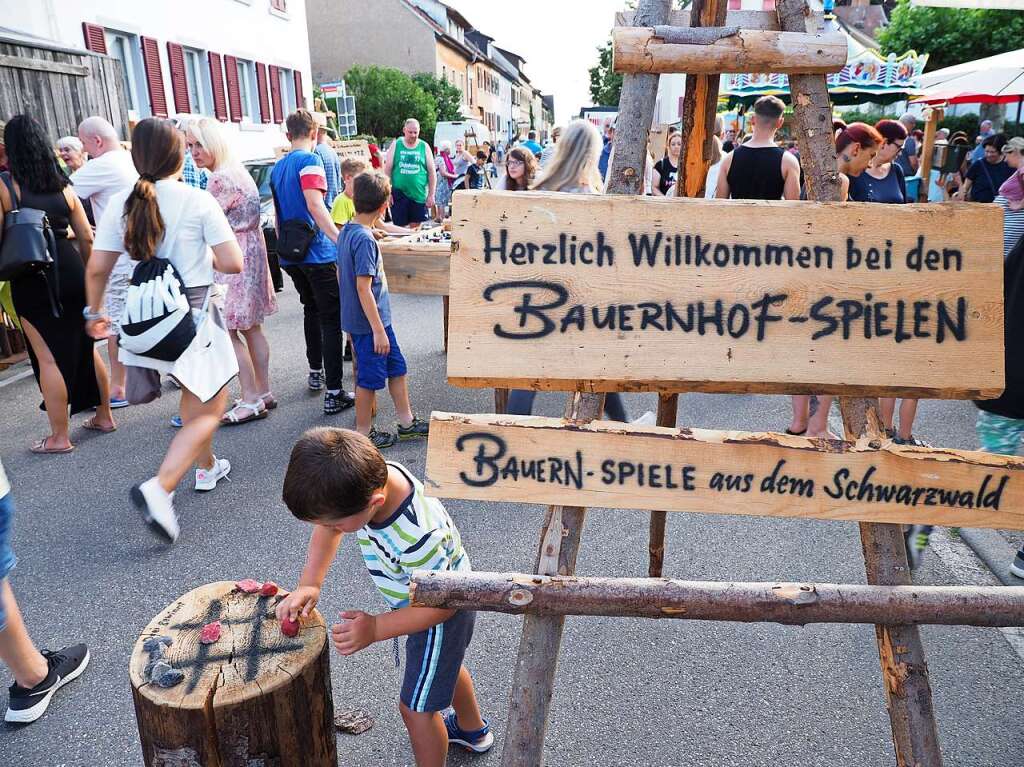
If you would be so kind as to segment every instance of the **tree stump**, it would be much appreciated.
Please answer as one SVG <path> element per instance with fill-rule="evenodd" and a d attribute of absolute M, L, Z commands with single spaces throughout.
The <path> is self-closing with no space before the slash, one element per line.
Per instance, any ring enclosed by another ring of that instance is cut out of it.
<path fill-rule="evenodd" d="M 145 766 L 155 767 L 336 767 L 337 761 L 326 625 L 318 611 L 303 621 L 297 637 L 285 637 L 273 611 L 282 595 L 267 597 L 243 592 L 232 582 L 222 581 L 199 587 L 172 603 L 149 623 L 134 647 L 129 670 Z M 147 638 L 169 636 L 173 642 L 164 650 L 163 660 L 184 673 L 184 680 L 166 689 L 148 680 L 145 669 L 151 655 L 142 647 Z M 222 627 L 220 638 L 211 644 L 199 643 L 202 626 L 219 620 Z"/>

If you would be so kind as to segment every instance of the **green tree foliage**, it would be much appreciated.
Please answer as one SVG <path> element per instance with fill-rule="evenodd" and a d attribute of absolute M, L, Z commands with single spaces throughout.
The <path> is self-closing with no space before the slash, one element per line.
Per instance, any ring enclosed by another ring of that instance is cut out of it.
<path fill-rule="evenodd" d="M 355 96 L 358 122 L 360 129 L 386 140 L 401 134 L 403 125 L 407 118 L 416 118 L 420 123 L 422 137 L 429 141 L 432 137 L 437 118 L 437 110 L 435 98 L 414 82 L 410 76 L 394 68 L 355 65 L 344 76 L 349 95 Z"/>
<path fill-rule="evenodd" d="M 594 105 L 613 106 L 618 106 L 622 86 L 623 76 L 612 71 L 612 43 L 609 39 L 605 44 L 597 49 L 599 56 L 597 64 L 589 69 L 590 85 L 590 94 Z"/>
<path fill-rule="evenodd" d="M 424 72 L 412 75 L 412 80 L 435 99 L 437 121 L 453 121 L 462 119 L 461 109 L 462 99 L 462 93 L 458 88 L 447 81 L 430 73 Z"/>
<path fill-rule="evenodd" d="M 1006 10 L 961 9 L 917 6 L 912 6 L 908 0 L 900 0 L 891 14 L 890 23 L 878 36 L 883 53 L 902 53 L 912 49 L 919 53 L 929 53 L 928 70 L 935 70 L 1019 48 L 1024 37 L 1024 13 Z"/>

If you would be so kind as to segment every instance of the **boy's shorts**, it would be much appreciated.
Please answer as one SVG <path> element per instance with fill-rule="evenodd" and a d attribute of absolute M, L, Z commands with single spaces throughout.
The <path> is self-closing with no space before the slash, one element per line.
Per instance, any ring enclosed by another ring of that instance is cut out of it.
<path fill-rule="evenodd" d="M 410 710 L 418 712 L 434 712 L 443 710 L 451 705 L 455 687 L 467 648 L 471 641 L 475 622 L 475 611 L 460 610 L 446 621 L 424 631 L 409 635 L 406 640 L 406 663 L 400 699 Z"/>
<path fill-rule="evenodd" d="M 373 334 L 352 334 L 352 345 L 357 364 L 356 386 L 364 389 L 379 390 L 386 388 L 388 379 L 407 375 L 407 365 L 391 326 L 384 328 L 390 343 L 390 351 L 388 355 L 379 355 L 374 351 Z"/>
<path fill-rule="evenodd" d="M 0 499 L 0 583 L 5 580 L 17 562 L 10 544 L 14 510 L 13 493 L 8 493 Z M 6 628 L 6 615 L 3 600 L 0 598 L 0 632 Z"/>
<path fill-rule="evenodd" d="M 391 210 L 392 222 L 397 226 L 406 226 L 411 223 L 422 223 L 428 219 L 429 213 L 425 203 L 416 202 L 395 188 L 392 193 L 393 200 Z"/>

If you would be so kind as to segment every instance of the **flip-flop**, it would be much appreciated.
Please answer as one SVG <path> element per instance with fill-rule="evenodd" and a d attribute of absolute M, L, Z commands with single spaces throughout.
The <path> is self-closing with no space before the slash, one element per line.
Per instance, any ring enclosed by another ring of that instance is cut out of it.
<path fill-rule="evenodd" d="M 69 447 L 60 449 L 52 448 L 48 448 L 46 445 L 48 438 L 43 438 L 38 442 L 29 447 L 31 453 L 38 454 L 61 454 L 73 452 L 75 445 L 70 445 Z"/>
<path fill-rule="evenodd" d="M 82 428 L 103 433 L 110 433 L 117 430 L 117 426 L 106 427 L 98 425 L 96 422 L 95 416 L 82 423 Z"/>
<path fill-rule="evenodd" d="M 807 429 L 800 431 L 794 431 L 786 427 L 785 432 L 786 434 L 794 436 L 802 436 L 806 434 Z"/>

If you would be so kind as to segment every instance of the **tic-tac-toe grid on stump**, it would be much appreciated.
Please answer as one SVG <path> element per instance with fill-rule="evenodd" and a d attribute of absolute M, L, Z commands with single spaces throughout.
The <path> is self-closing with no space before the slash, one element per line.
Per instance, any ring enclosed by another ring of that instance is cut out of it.
<path fill-rule="evenodd" d="M 172 603 L 150 622 L 135 644 L 129 669 L 144 760 L 147 767 L 334 767 L 337 763 L 326 626 L 318 611 L 303 621 L 299 634 L 292 639 L 283 635 L 273 611 L 281 596 L 269 597 L 241 592 L 233 582 L 222 581 L 199 587 Z M 175 687 L 162 688 L 144 678 L 149 654 L 142 648 L 146 638 L 164 635 L 173 639 L 163 658 L 185 675 Z M 223 624 L 220 639 L 211 645 L 199 643 L 201 627 L 218 619 Z"/>

